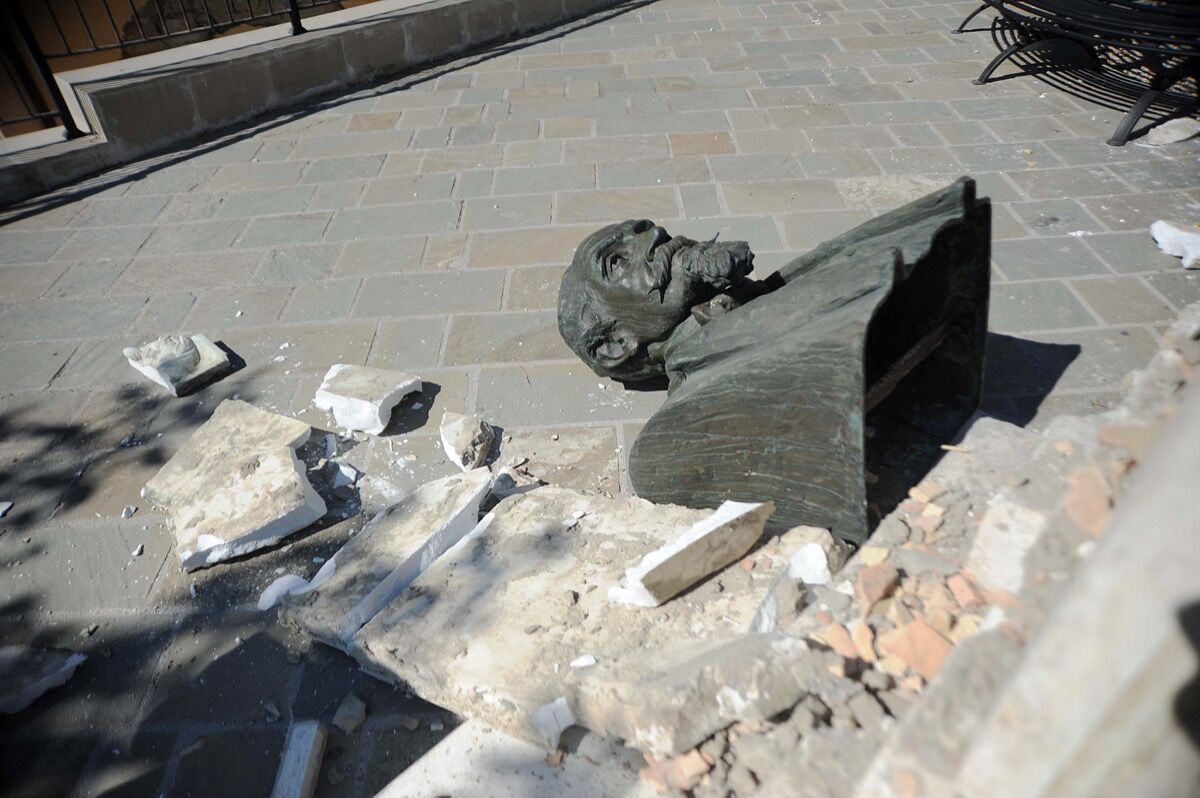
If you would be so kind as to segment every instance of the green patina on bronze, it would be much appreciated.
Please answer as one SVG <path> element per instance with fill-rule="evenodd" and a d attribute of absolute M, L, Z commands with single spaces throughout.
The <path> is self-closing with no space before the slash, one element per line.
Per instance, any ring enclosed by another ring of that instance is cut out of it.
<path fill-rule="evenodd" d="M 976 197 L 974 182 L 965 178 L 944 189 L 870 221 L 795 259 L 762 282 L 747 278 L 754 258 L 745 242 L 699 242 L 671 236 L 648 221 L 629 221 L 597 231 L 581 244 L 559 290 L 559 328 L 569 346 L 600 375 L 633 382 L 665 374 L 669 380 L 668 399 L 638 435 L 629 456 L 630 479 L 638 494 L 652 500 L 707 508 L 727 499 L 776 502 L 778 523 L 824 526 L 846 540 L 863 541 L 871 528 L 870 503 L 889 507 L 976 409 L 981 393 L 989 282 L 990 204 Z"/>

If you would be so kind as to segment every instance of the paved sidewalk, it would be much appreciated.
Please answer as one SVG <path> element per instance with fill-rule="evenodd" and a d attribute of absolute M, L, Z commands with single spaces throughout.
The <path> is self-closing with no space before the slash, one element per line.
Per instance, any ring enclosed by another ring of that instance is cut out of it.
<path fill-rule="evenodd" d="M 615 487 L 624 479 L 620 456 L 664 396 L 594 378 L 559 341 L 553 312 L 559 276 L 579 239 L 603 222 L 646 216 L 679 233 L 749 240 L 764 271 L 869 217 L 969 173 L 994 201 L 994 269 L 987 410 L 1035 426 L 1051 414 L 1107 408 L 1125 373 L 1149 359 L 1160 327 L 1200 294 L 1200 278 L 1156 250 L 1146 230 L 1155 218 L 1200 219 L 1200 144 L 1105 146 L 1119 114 L 1082 103 L 1028 76 L 979 88 L 970 83 L 995 50 L 987 34 L 948 34 L 976 3 L 909 0 L 662 0 L 565 28 L 333 102 L 110 178 L 110 187 L 0 226 L 0 499 L 17 502 L 0 528 L 0 642 L 59 643 L 90 656 L 71 683 L 1 725 L 0 781 L 18 794 L 100 794 L 120 783 L 132 794 L 265 794 L 290 718 L 327 717 L 350 688 L 368 700 L 365 730 L 332 740 L 319 795 L 371 795 L 438 737 L 427 726 L 412 734 L 399 723 L 404 713 L 434 721 L 441 713 L 358 674 L 344 657 L 304 647 L 252 604 L 279 568 L 308 571 L 342 539 L 334 527 L 288 548 L 191 576 L 180 575 L 169 532 L 148 507 L 121 521 L 141 486 L 222 398 L 232 396 L 330 428 L 310 403 L 321 374 L 334 362 L 401 367 L 428 381 L 424 409 L 411 411 L 393 445 L 410 485 L 452 471 L 435 439 L 442 409 L 478 411 L 524 441 L 579 436 L 596 445 L 573 464 Z M 221 340 L 248 363 L 240 372 L 191 398 L 166 401 L 122 361 L 121 348 L 180 329 Z"/>

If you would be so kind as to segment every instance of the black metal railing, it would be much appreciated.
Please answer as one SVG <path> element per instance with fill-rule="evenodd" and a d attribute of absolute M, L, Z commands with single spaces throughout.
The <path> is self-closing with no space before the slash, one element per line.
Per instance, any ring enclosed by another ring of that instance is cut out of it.
<path fill-rule="evenodd" d="M 79 135 L 53 77 L 54 62 L 62 58 L 70 69 L 91 56 L 108 55 L 117 50 L 124 56 L 133 56 L 216 37 L 240 26 L 274 24 L 289 20 L 293 35 L 303 34 L 302 13 L 323 7 L 333 11 L 342 6 L 342 0 L 0 0 L 0 129 L 6 136 L 32 128 L 65 125 L 69 137 Z"/>

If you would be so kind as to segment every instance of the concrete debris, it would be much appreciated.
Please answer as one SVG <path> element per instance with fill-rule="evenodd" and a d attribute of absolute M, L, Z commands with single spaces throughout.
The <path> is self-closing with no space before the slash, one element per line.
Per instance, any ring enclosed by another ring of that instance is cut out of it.
<path fill-rule="evenodd" d="M 849 555 L 848 547 L 845 543 L 833 537 L 828 530 L 815 527 L 797 527 L 788 534 L 800 537 L 804 542 L 792 557 L 788 567 L 788 575 L 811 585 L 824 585 L 829 583 L 835 574 L 841 569 Z"/>
<path fill-rule="evenodd" d="M 228 370 L 230 366 L 229 354 L 202 335 L 185 336 L 171 333 L 138 347 L 124 348 L 123 353 L 129 364 L 149 379 L 168 390 L 173 396 L 180 396 Z"/>
<path fill-rule="evenodd" d="M 573 660 L 568 665 L 573 668 L 583 668 L 590 667 L 596 664 L 597 662 L 596 658 L 591 655 L 583 655 Z"/>
<path fill-rule="evenodd" d="M 565 698 L 560 696 L 552 701 L 542 705 L 533 712 L 531 718 L 532 725 L 540 733 L 548 749 L 557 749 L 563 732 L 576 724 L 577 720 Z"/>
<path fill-rule="evenodd" d="M 1150 230 L 1151 235 L 1162 251 L 1169 255 L 1181 258 L 1183 267 L 1187 269 L 1200 269 L 1200 230 L 1196 225 L 1188 226 L 1177 224 L 1167 221 L 1160 220 L 1152 223 Z"/>
<path fill-rule="evenodd" d="M 899 579 L 899 573 L 894 565 L 888 562 L 880 562 L 861 569 L 858 573 L 854 585 L 854 592 L 860 603 L 861 610 L 864 615 L 870 612 L 876 603 L 889 596 L 897 586 Z"/>
<path fill-rule="evenodd" d="M 270 609 L 285 595 L 301 595 L 318 588 L 336 572 L 337 566 L 337 556 L 335 555 L 322 563 L 320 568 L 310 581 L 296 575 L 284 575 L 277 578 L 263 591 L 257 603 L 258 609 L 264 611 Z"/>
<path fill-rule="evenodd" d="M 349 430 L 360 431 L 375 435 L 382 433 L 390 421 L 393 410 L 403 397 L 422 389 L 422 379 L 398 371 L 346 364 L 335 364 L 328 371 L 315 395 L 314 404 L 318 408 L 332 413 L 338 425 Z"/>
<path fill-rule="evenodd" d="M 1145 139 L 1148 144 L 1158 146 L 1186 141 L 1200 133 L 1200 121 L 1190 118 L 1176 118 L 1168 121 L 1154 127 L 1149 131 Z"/>
<path fill-rule="evenodd" d="M 705 775 L 711 771 L 715 763 L 713 759 L 704 755 L 700 750 L 694 749 L 674 757 L 660 760 L 648 754 L 645 755 L 647 766 L 639 775 L 645 781 L 656 788 L 661 793 L 666 793 L 672 790 L 688 791 L 697 786 Z"/>
<path fill-rule="evenodd" d="M 749 503 L 726 501 L 708 517 L 694 524 L 678 537 L 660 548 L 646 554 L 638 565 L 626 570 L 621 584 L 611 587 L 607 593 L 610 601 L 644 607 L 656 607 L 718 570 L 741 558 L 761 537 L 765 523 L 774 511 L 773 503 Z"/>
<path fill-rule="evenodd" d="M 609 798 L 616 795 L 631 798 L 651 798 L 657 794 L 650 785 L 638 779 L 637 770 L 642 764 L 641 757 L 615 742 L 586 735 L 575 750 L 556 766 L 547 764 L 545 749 L 494 730 L 479 721 L 467 720 L 452 731 L 378 793 L 376 798 L 410 798 L 414 796 L 462 796 L 485 795 L 491 798 Z"/>
<path fill-rule="evenodd" d="M 343 733 L 348 735 L 353 733 L 366 719 L 366 704 L 354 694 L 348 694 L 337 708 L 332 719 L 332 725 Z"/>
<path fill-rule="evenodd" d="M 131 553 L 131 556 L 136 557 L 141 556 L 144 552 L 144 545 L 139 543 Z"/>
<path fill-rule="evenodd" d="M 137 507 L 133 505 L 126 505 L 123 509 L 121 515 L 122 519 L 130 519 L 137 512 Z"/>
<path fill-rule="evenodd" d="M 768 585 L 788 566 L 787 538 L 763 546 L 754 558 L 763 565 L 750 572 L 728 567 L 668 604 L 636 610 L 606 599 L 623 566 L 679 537 L 679 532 L 709 518 L 713 513 L 631 499 L 608 499 L 549 486 L 503 500 L 493 511 L 491 525 L 451 548 L 355 635 L 351 651 L 366 671 L 411 688 L 425 700 L 545 746 L 565 720 L 564 706 L 579 725 L 598 733 L 622 739 L 658 755 L 677 755 L 736 719 L 763 721 L 803 695 L 802 681 L 816 669 L 796 666 L 797 658 L 820 654 L 784 634 L 744 635 Z M 586 668 L 563 667 L 584 651 L 597 662 Z M 561 521 L 583 511 L 571 531 Z M 750 516 L 765 515 L 766 506 L 750 511 Z"/>
<path fill-rule="evenodd" d="M 284 590 L 284 619 L 331 646 L 345 647 L 356 632 L 371 619 L 446 551 L 479 525 L 479 507 L 492 482 L 487 469 L 478 469 L 425 484 L 367 524 L 322 567 L 322 572 L 336 560 L 336 571 L 331 571 L 318 589 L 308 588 L 292 593 L 290 588 Z"/>
<path fill-rule="evenodd" d="M 14 503 L 10 501 L 0 501 L 0 518 L 3 518 L 11 509 L 14 505 Z"/>
<path fill-rule="evenodd" d="M 0 713 L 9 714 L 18 712 L 31 704 L 44 693 L 67 682 L 80 664 L 86 660 L 86 655 L 62 649 L 37 649 L 20 645 L 0 646 Z"/>
<path fill-rule="evenodd" d="M 290 727 L 284 743 L 284 751 L 270 798 L 310 798 L 315 793 L 327 739 L 326 729 L 316 720 L 294 722 Z"/>
<path fill-rule="evenodd" d="M 312 429 L 305 423 L 257 409 L 240 400 L 225 400 L 142 490 L 143 497 L 168 510 L 183 567 L 187 570 L 205 567 L 270 546 L 324 516 L 327 507 L 306 479 L 305 468 L 293 451 L 307 440 Z"/>
<path fill-rule="evenodd" d="M 446 411 L 443 415 L 440 426 L 440 437 L 443 448 L 449 460 L 465 472 L 483 466 L 495 440 L 495 432 L 491 425 L 477 416 L 459 414 Z"/>
<path fill-rule="evenodd" d="M 881 651 L 896 656 L 926 680 L 931 680 L 937 674 L 953 647 L 947 639 L 922 620 L 918 619 L 906 625 L 892 630 L 880 636 L 878 644 Z"/>

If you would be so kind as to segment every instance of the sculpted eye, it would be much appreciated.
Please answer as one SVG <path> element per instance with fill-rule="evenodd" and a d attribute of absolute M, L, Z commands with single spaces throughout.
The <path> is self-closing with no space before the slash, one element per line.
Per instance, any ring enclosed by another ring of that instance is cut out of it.
<path fill-rule="evenodd" d="M 613 253 L 605 256 L 602 262 L 602 270 L 605 278 L 609 278 L 613 273 L 625 267 L 626 261 L 624 257 L 618 254 Z"/>

